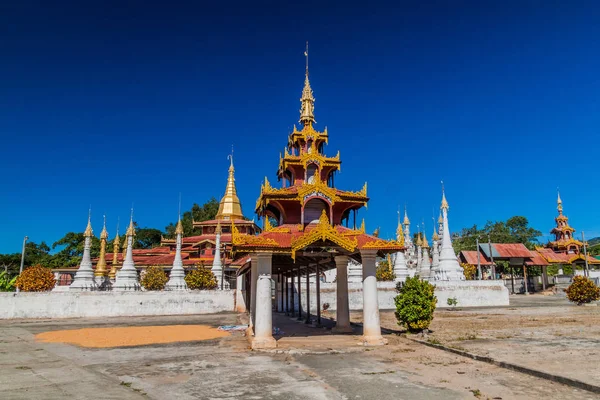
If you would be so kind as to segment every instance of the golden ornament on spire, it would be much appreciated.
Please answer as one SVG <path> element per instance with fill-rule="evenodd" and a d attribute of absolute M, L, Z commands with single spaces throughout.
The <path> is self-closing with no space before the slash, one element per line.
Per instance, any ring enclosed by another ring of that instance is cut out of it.
<path fill-rule="evenodd" d="M 176 226 L 175 233 L 176 235 L 179 234 L 183 235 L 183 227 L 182 222 L 180 217 Z"/>
<path fill-rule="evenodd" d="M 449 205 L 446 199 L 445 194 L 444 186 L 442 180 L 442 197 L 441 208 L 439 209 L 448 211 L 449 207 Z"/>
<path fill-rule="evenodd" d="M 562 215 L 563 210 L 562 201 L 560 196 L 560 192 L 558 190 L 557 205 L 557 209 L 560 215 Z"/>
<path fill-rule="evenodd" d="M 407 214 L 406 206 L 405 205 L 404 213 L 404 217 L 403 224 L 406 225 L 410 225 L 410 221 Z"/>
<path fill-rule="evenodd" d="M 133 220 L 131 217 L 130 223 L 126 232 L 126 236 L 135 236 L 135 227 L 133 221 Z"/>
<path fill-rule="evenodd" d="M 419 247 L 423 246 L 422 245 L 422 240 L 420 231 L 417 235 L 416 245 Z"/>
<path fill-rule="evenodd" d="M 117 228 L 117 232 L 113 242 L 113 254 L 112 265 L 109 273 L 109 277 L 112 281 L 116 278 L 116 274 L 118 269 L 118 255 L 120 248 L 120 240 L 118 232 L 118 226 Z"/>
<path fill-rule="evenodd" d="M 423 235 L 423 238 L 421 244 L 422 247 L 427 248 L 429 247 L 429 244 L 427 240 L 425 230 L 422 235 Z"/>
<path fill-rule="evenodd" d="M 227 182 L 226 190 L 225 194 L 221 200 L 217 214 L 215 219 L 224 219 L 231 220 L 244 218 L 241 207 L 241 203 L 237 195 L 235 184 L 233 159 L 233 155 L 229 155 L 230 163 L 229 172 Z"/>
<path fill-rule="evenodd" d="M 222 233 L 222 229 L 220 223 L 220 221 L 218 221 L 217 224 L 215 231 L 216 234 L 218 234 Z"/>
<path fill-rule="evenodd" d="M 306 66 L 304 87 L 302 93 L 301 101 L 300 118 L 299 122 L 306 126 L 310 126 L 314 123 L 316 123 L 314 116 L 314 105 L 315 99 L 313 95 L 313 92 L 310 86 L 309 78 L 308 61 L 308 41 L 306 44 L 306 50 L 304 54 L 306 58 Z"/>
<path fill-rule="evenodd" d="M 108 233 L 106 229 L 106 219 L 104 216 L 104 223 L 102 231 L 100 237 L 100 252 L 99 259 L 97 263 L 96 268 L 94 272 L 94 276 L 98 277 L 102 277 L 107 275 L 106 265 L 107 266 L 105 257 L 106 251 L 106 244 L 108 236 Z"/>
<path fill-rule="evenodd" d="M 84 237 L 93 237 L 93 232 L 91 224 L 91 208 L 88 215 L 88 221 L 87 226 L 84 232 Z"/>
<path fill-rule="evenodd" d="M 439 217 L 437 222 L 439 223 L 437 224 L 443 224 L 443 219 L 442 214 L 440 209 L 440 212 Z"/>

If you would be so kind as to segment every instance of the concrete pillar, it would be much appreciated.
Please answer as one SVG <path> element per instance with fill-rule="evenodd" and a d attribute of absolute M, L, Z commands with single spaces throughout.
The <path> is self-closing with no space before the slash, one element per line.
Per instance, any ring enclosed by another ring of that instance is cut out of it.
<path fill-rule="evenodd" d="M 244 294 L 243 296 L 244 286 L 244 279 L 243 275 L 238 275 L 236 278 L 236 285 L 235 296 L 236 312 L 245 312 L 247 311 L 247 307 L 245 301 Z"/>
<path fill-rule="evenodd" d="M 283 279 L 282 274 L 277 274 L 276 290 L 277 308 L 277 312 L 283 312 Z"/>
<path fill-rule="evenodd" d="M 318 262 L 316 265 L 316 302 L 317 320 L 316 324 L 317 326 L 321 326 L 321 311 L 320 290 L 320 270 Z"/>
<path fill-rule="evenodd" d="M 523 265 L 523 281 L 525 293 L 525 295 L 529 295 L 527 281 L 527 269 L 526 265 Z"/>
<path fill-rule="evenodd" d="M 289 315 L 289 281 L 288 276 L 285 272 L 283 275 L 284 287 L 284 309 L 285 315 Z"/>
<path fill-rule="evenodd" d="M 293 317 L 297 316 L 296 315 L 296 310 L 294 298 L 295 295 L 294 290 L 294 270 L 290 271 L 290 315 Z"/>
<path fill-rule="evenodd" d="M 272 252 L 256 253 L 257 263 L 257 269 L 258 277 L 256 285 L 256 299 L 255 314 L 254 337 L 252 341 L 252 348 L 257 349 L 272 348 L 276 347 L 276 342 L 272 335 L 272 311 L 271 288 Z"/>
<path fill-rule="evenodd" d="M 335 333 L 349 333 L 353 331 L 350 324 L 349 311 L 348 284 L 347 274 L 348 256 L 336 256 L 335 259 L 337 275 L 336 285 L 337 283 L 336 294 L 336 325 L 331 331 Z"/>
<path fill-rule="evenodd" d="M 301 293 L 301 268 L 298 268 L 297 284 L 298 288 L 297 287 L 298 293 L 298 318 L 297 318 L 299 321 L 302 320 L 302 312 Z"/>
<path fill-rule="evenodd" d="M 542 266 L 542 280 L 543 290 L 545 291 L 548 285 L 548 279 L 547 270 L 547 266 Z"/>
<path fill-rule="evenodd" d="M 258 269 L 258 259 L 254 254 L 251 257 L 251 299 L 251 311 L 250 326 L 254 327 L 256 311 L 256 297 L 257 291 Z"/>
<path fill-rule="evenodd" d="M 376 250 L 361 250 L 363 273 L 363 344 L 368 346 L 383 345 L 388 342 L 381 336 L 380 319 L 378 301 L 376 274 Z"/>
<path fill-rule="evenodd" d="M 310 274 L 309 267 L 307 267 L 306 274 L 306 308 L 305 312 L 306 314 L 306 318 L 305 323 L 310 325 Z"/>

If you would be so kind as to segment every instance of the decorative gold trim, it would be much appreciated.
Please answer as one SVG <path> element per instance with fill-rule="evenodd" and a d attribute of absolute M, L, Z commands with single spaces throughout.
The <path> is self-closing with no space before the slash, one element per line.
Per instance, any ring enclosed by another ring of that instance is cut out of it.
<path fill-rule="evenodd" d="M 245 245 L 254 246 L 269 247 L 274 246 L 279 247 L 278 243 L 274 239 L 264 237 L 245 234 L 240 234 L 238 230 L 232 222 L 231 227 L 231 241 L 234 246 L 247 246 Z"/>
<path fill-rule="evenodd" d="M 362 249 L 396 249 L 399 247 L 403 247 L 399 242 L 395 241 L 391 241 L 380 239 L 375 239 L 377 240 L 370 241 L 366 243 L 362 247 Z"/>
<path fill-rule="evenodd" d="M 295 257 L 296 251 L 302 249 L 315 242 L 328 240 L 348 251 L 353 252 L 357 246 L 357 241 L 355 237 L 351 239 L 342 235 L 330 224 L 329 219 L 324 209 L 323 210 L 318 223 L 311 231 L 306 233 L 293 241 L 291 244 L 291 257 L 295 262 Z"/>

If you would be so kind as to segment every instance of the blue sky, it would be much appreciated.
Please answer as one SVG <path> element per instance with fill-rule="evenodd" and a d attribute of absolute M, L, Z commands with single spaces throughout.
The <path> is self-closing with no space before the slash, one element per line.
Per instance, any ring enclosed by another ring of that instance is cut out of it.
<path fill-rule="evenodd" d="M 279 153 L 287 142 L 287 134 L 297 120 L 304 72 L 304 42 L 310 41 L 311 83 L 315 94 L 317 129 L 329 128 L 330 142 L 325 151 L 333 155 L 340 149 L 343 163 L 335 182 L 340 189 L 359 190 L 367 180 L 371 202 L 363 212 L 369 232 L 380 226 L 383 237 L 392 237 L 396 224 L 396 209 L 407 204 L 412 223 L 424 221 L 430 234 L 432 208 L 437 216 L 440 199 L 440 179 L 445 181 L 452 230 L 518 215 L 527 216 L 533 226 L 548 235 L 556 213 L 556 190 L 559 186 L 571 224 L 589 237 L 600 236 L 600 189 L 595 178 L 599 136 L 600 6 L 597 2 L 541 1 L 435 1 L 379 3 L 317 2 L 250 2 L 203 5 L 198 2 L 21 2 L 0 4 L 0 134 L 3 142 L 0 148 L 0 253 L 19 251 L 23 236 L 50 244 L 69 231 L 83 231 L 90 203 L 95 231 L 100 232 L 103 213 L 107 215 L 109 234 L 114 235 L 117 216 L 126 221 L 132 202 L 139 225 L 162 229 L 176 218 L 179 191 L 185 208 L 224 194 L 230 148 L 234 144 L 237 186 L 245 214 L 251 217 L 264 175 L 274 182 Z"/>

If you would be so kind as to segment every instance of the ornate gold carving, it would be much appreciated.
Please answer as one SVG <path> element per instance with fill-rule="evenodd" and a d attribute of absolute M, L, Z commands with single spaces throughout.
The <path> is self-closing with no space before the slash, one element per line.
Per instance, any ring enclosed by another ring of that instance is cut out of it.
<path fill-rule="evenodd" d="M 239 231 L 232 222 L 231 226 L 232 238 L 232 244 L 235 246 L 246 246 L 244 245 L 267 247 L 274 246 L 278 247 L 278 243 L 273 239 L 264 237 L 245 234 L 240 234 Z"/>
<path fill-rule="evenodd" d="M 398 247 L 403 247 L 399 242 L 395 241 L 391 241 L 380 239 L 375 239 L 377 240 L 370 241 L 366 243 L 362 247 L 362 249 L 398 249 Z"/>
<path fill-rule="evenodd" d="M 343 248 L 348 251 L 353 252 L 357 246 L 357 242 L 356 238 L 350 238 L 342 235 L 330 224 L 329 219 L 324 209 L 323 210 L 318 223 L 313 229 L 294 240 L 291 244 L 291 255 L 294 260 L 296 251 L 304 248 L 311 244 L 320 240 L 323 241 L 328 240 Z"/>
<path fill-rule="evenodd" d="M 314 183 L 308 183 L 304 182 L 302 186 L 298 187 L 298 195 L 297 199 L 303 204 L 304 204 L 308 197 L 315 195 L 326 198 L 332 205 L 336 202 L 340 200 L 336 193 L 336 189 L 330 187 L 324 182 L 320 179 L 318 175 L 315 175 L 314 179 Z"/>
<path fill-rule="evenodd" d="M 268 217 L 265 216 L 265 225 L 263 231 L 266 232 L 273 232 L 290 233 L 291 231 L 289 228 L 285 227 L 277 227 L 279 226 L 273 227 L 271 224 Z"/>
<path fill-rule="evenodd" d="M 359 229 L 360 232 L 362 233 L 366 233 L 365 222 L 365 221 L 363 217 L 361 225 Z"/>

